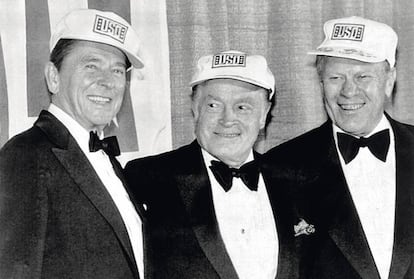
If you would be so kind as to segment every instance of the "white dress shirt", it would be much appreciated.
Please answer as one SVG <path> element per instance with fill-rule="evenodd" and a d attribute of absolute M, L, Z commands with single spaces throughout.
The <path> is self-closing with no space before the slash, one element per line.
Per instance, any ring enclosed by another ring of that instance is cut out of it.
<path fill-rule="evenodd" d="M 388 279 L 390 269 L 394 237 L 395 204 L 396 192 L 395 140 L 394 135 L 389 122 L 384 115 L 376 128 L 366 137 L 368 137 L 384 129 L 389 129 L 390 135 L 390 145 L 386 159 L 386 163 L 375 157 L 367 147 L 360 148 L 357 156 L 349 163 L 345 164 L 338 147 L 337 132 L 344 132 L 334 125 L 333 130 L 338 153 L 348 186 L 350 192 L 370 248 L 381 278 Z"/>
<path fill-rule="evenodd" d="M 221 185 L 217 182 L 210 168 L 211 160 L 218 160 L 202 149 L 202 151 L 211 184 L 215 212 L 220 232 L 227 251 L 240 279 L 274 279 L 277 271 L 278 255 L 278 251 L 279 245 L 275 221 L 265 185 L 261 175 L 259 176 L 258 191 L 250 191 L 244 184 L 240 178 L 233 178 L 233 187 L 226 193 Z M 253 153 L 251 152 L 247 161 L 253 160 Z"/>
<path fill-rule="evenodd" d="M 51 113 L 60 121 L 64 124 L 76 141 L 82 151 L 88 159 L 113 200 L 122 218 L 127 230 L 141 279 L 144 278 L 143 247 L 142 222 L 136 211 L 134 206 L 131 201 L 129 196 L 125 189 L 123 184 L 116 174 L 108 156 L 104 151 L 100 150 L 96 152 L 89 152 L 89 132 L 85 129 L 65 112 L 56 106 L 51 104 L 48 110 Z"/>

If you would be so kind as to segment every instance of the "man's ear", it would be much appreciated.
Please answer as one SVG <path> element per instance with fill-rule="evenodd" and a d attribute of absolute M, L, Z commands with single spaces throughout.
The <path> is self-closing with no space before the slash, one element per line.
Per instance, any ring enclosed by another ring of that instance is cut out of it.
<path fill-rule="evenodd" d="M 323 92 L 324 88 L 324 83 L 322 78 L 319 79 L 319 84 L 321 92 Z"/>
<path fill-rule="evenodd" d="M 266 121 L 268 117 L 269 112 L 272 106 L 272 104 L 271 102 L 266 100 L 265 108 L 264 109 L 260 119 L 260 129 L 266 128 L 265 127 L 268 121 Z"/>
<path fill-rule="evenodd" d="M 199 91 L 202 89 L 197 88 L 199 89 L 192 89 L 194 90 L 198 90 L 192 92 L 191 101 L 191 108 L 193 117 L 195 121 L 197 121 L 199 116 L 199 109 L 200 100 L 203 96 L 200 95 L 203 93 Z"/>
<path fill-rule="evenodd" d="M 385 88 L 386 92 L 385 92 L 387 97 L 390 98 L 392 94 L 394 87 L 396 79 L 396 75 L 397 75 L 395 66 L 387 73 L 386 89 Z"/>
<path fill-rule="evenodd" d="M 197 122 L 197 120 L 199 116 L 198 106 L 198 102 L 197 102 L 193 100 L 192 100 L 191 104 L 191 108 L 193 116 L 193 117 Z"/>
<path fill-rule="evenodd" d="M 45 77 L 47 85 L 49 90 L 52 94 L 56 94 L 59 92 L 60 82 L 59 74 L 58 70 L 55 65 L 51 62 L 50 61 L 46 63 L 44 73 L 45 71 Z"/>

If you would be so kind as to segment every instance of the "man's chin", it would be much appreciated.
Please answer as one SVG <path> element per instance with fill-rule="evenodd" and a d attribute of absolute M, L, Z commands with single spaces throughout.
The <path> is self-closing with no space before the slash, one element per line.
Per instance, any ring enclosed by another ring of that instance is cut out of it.
<path fill-rule="evenodd" d="M 104 122 L 95 122 L 92 124 L 94 129 L 98 130 L 99 131 L 103 130 L 106 127 L 110 124 L 110 121 L 106 122 L 106 121 Z"/>
<path fill-rule="evenodd" d="M 347 133 L 357 136 L 363 136 L 369 133 L 365 127 L 361 125 L 363 123 L 359 123 L 359 125 L 344 125 L 338 126 L 340 128 Z"/>
<path fill-rule="evenodd" d="M 211 154 L 215 157 L 225 162 L 228 161 L 236 161 L 245 160 L 249 154 L 250 150 L 244 151 L 236 149 L 234 146 L 227 146 L 227 148 L 217 149 L 217 148 L 211 151 L 213 152 L 208 152 Z"/>

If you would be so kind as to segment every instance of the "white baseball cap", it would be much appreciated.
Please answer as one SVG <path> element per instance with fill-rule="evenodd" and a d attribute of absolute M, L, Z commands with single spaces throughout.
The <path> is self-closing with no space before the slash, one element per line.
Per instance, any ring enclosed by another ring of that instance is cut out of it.
<path fill-rule="evenodd" d="M 138 55 L 140 46 L 141 46 L 138 36 L 129 23 L 115 13 L 106 11 L 101 11 L 93 9 L 81 9 L 72 11 L 65 16 L 57 25 L 54 32 L 51 37 L 50 42 L 50 51 L 51 53 L 60 39 L 71 39 L 91 41 L 110 45 L 120 49 L 127 57 L 132 66 L 136 68 L 143 68 L 144 65 L 141 59 Z"/>
<path fill-rule="evenodd" d="M 348 58 L 371 63 L 384 61 L 388 61 L 392 68 L 395 64 L 395 59 L 398 37 L 395 31 L 389 26 L 383 23 L 355 16 L 330 20 L 324 23 L 324 30 L 325 38 L 321 45 L 314 51 L 308 52 L 308 54 L 317 55 L 321 55 Z"/>
<path fill-rule="evenodd" d="M 201 57 L 198 61 L 196 71 L 189 86 L 193 87 L 207 80 L 225 78 L 243 81 L 263 88 L 269 90 L 270 93 L 269 100 L 274 93 L 275 83 L 275 79 L 267 64 L 266 59 L 260 55 L 251 55 L 238 51 L 231 50 Z"/>

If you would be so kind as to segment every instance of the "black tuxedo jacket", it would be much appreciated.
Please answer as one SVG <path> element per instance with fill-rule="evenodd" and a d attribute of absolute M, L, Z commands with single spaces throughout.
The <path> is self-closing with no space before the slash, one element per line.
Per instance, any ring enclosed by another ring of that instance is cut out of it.
<path fill-rule="evenodd" d="M 137 269 L 127 232 L 120 214 L 111 197 L 95 172 L 92 166 L 64 125 L 48 112 L 43 111 L 32 128 L 10 140 L 0 151 L 0 278 L 83 278 L 87 279 L 94 278 L 138 278 Z"/>
<path fill-rule="evenodd" d="M 138 200 L 147 206 L 147 240 L 150 252 L 149 263 L 152 278 L 207 279 L 219 278 L 226 279 L 234 279 L 238 277 L 224 246 L 216 220 L 209 178 L 199 145 L 195 140 L 193 143 L 173 151 L 159 155 L 135 160 L 128 163 L 125 169 L 126 177 L 132 191 Z M 291 207 L 282 187 L 272 186 L 267 188 L 272 207 L 279 238 L 279 256 L 277 278 L 297 278 L 297 259 L 293 227 L 293 215 Z M 265 180 L 267 185 L 267 176 L 263 174 Z"/>
<path fill-rule="evenodd" d="M 314 234 L 300 236 L 306 244 L 302 246 L 302 278 L 308 278 L 379 279 L 379 274 L 372 256 L 355 207 L 346 182 L 334 141 L 331 122 L 329 121 L 309 132 L 271 150 L 267 153 L 265 159 L 273 168 L 277 168 L 285 181 L 294 191 L 295 204 L 297 217 L 301 218 L 314 225 L 316 230 Z M 396 165 L 396 197 L 394 245 L 389 279 L 414 278 L 414 138 L 414 127 L 400 123 L 389 118 L 395 137 Z"/>

